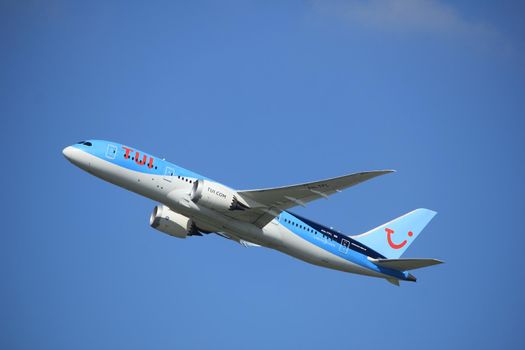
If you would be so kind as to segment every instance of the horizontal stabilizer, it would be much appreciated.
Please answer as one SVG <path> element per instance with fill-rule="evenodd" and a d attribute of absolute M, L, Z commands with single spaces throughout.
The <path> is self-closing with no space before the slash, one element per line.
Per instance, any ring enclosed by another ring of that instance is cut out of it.
<path fill-rule="evenodd" d="M 400 286 L 400 283 L 398 279 L 392 278 L 387 278 L 386 280 L 390 283 L 397 286 Z"/>
<path fill-rule="evenodd" d="M 404 271 L 417 269 L 443 263 L 444 262 L 436 259 L 375 259 L 369 258 L 370 261 L 379 266 L 400 271 Z"/>

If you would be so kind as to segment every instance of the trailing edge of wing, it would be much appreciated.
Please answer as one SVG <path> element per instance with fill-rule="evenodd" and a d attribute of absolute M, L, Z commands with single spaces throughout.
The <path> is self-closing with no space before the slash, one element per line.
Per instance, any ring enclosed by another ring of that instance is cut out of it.
<path fill-rule="evenodd" d="M 236 191 L 249 205 L 250 209 L 241 213 L 238 219 L 252 223 L 262 228 L 282 211 L 298 205 L 304 206 L 309 202 L 322 198 L 328 198 L 328 196 L 378 176 L 394 172 L 394 170 L 378 170 L 361 172 L 323 180 L 282 187 L 252 190 Z"/>
<path fill-rule="evenodd" d="M 238 243 L 244 247 L 261 247 L 260 245 L 241 239 L 228 234 L 223 232 L 216 232 L 216 234 L 224 238 L 238 242 Z"/>
<path fill-rule="evenodd" d="M 260 245 L 244 240 L 240 240 L 239 243 L 245 247 L 261 247 Z"/>
<path fill-rule="evenodd" d="M 255 196 L 260 198 L 264 202 L 266 201 L 262 198 L 268 198 L 273 199 L 275 194 L 279 194 L 297 190 L 310 194 L 315 194 L 321 197 L 325 197 L 328 193 L 326 192 L 335 192 L 360 183 L 378 176 L 394 172 L 396 170 L 375 170 L 373 171 L 365 171 L 317 181 L 304 183 L 293 185 L 270 188 L 238 191 L 239 194 L 249 196 L 247 197 Z"/>

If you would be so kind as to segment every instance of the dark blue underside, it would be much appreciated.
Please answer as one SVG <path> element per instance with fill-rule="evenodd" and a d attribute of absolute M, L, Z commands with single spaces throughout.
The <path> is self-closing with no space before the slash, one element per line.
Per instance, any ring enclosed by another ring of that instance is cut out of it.
<path fill-rule="evenodd" d="M 365 255 L 374 259 L 385 259 L 385 257 L 374 250 L 345 235 L 335 231 L 325 226 L 305 218 L 294 213 L 288 212 L 288 213 L 311 227 L 316 230 L 327 236 L 332 240 L 340 244 L 344 244 L 342 242 L 343 239 L 349 241 L 349 249 Z"/>

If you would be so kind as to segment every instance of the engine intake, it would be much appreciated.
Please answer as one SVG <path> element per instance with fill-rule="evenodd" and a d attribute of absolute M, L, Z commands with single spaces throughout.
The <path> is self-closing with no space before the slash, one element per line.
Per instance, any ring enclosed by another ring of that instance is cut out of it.
<path fill-rule="evenodd" d="M 192 235 L 200 235 L 194 222 L 189 218 L 173 211 L 167 207 L 162 205 L 160 205 L 155 207 L 150 217 L 150 227 L 177 238 L 185 238 Z"/>
<path fill-rule="evenodd" d="M 215 182 L 200 179 L 194 182 L 190 197 L 193 202 L 200 204 L 208 208 L 220 211 L 244 210 L 249 208 L 248 204 L 242 200 L 242 199 L 236 192 L 229 188 Z"/>

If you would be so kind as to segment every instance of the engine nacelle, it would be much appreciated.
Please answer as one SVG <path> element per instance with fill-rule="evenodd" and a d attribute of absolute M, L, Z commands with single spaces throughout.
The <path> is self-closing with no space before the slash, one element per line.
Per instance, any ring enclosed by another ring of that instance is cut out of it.
<path fill-rule="evenodd" d="M 236 192 L 229 188 L 215 182 L 200 179 L 194 182 L 191 194 L 191 200 L 210 209 L 221 211 L 244 210 L 249 208 L 248 204 L 242 200 L 242 199 Z"/>
<path fill-rule="evenodd" d="M 150 227 L 177 238 L 185 238 L 189 235 L 194 235 L 198 234 L 197 228 L 193 221 L 189 218 L 173 211 L 167 207 L 162 205 L 160 205 L 155 207 L 150 217 Z"/>

